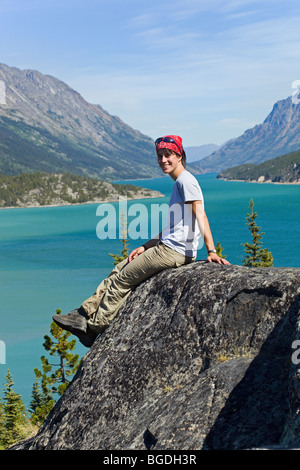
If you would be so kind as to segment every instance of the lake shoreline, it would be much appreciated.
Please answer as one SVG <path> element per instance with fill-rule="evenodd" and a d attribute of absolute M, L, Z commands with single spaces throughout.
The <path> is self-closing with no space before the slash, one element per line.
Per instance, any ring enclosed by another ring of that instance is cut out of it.
<path fill-rule="evenodd" d="M 250 183 L 265 184 L 284 185 L 299 185 L 300 183 L 300 181 L 296 182 L 276 182 L 269 180 L 262 181 L 256 180 L 248 180 L 234 179 L 220 178 L 216 178 L 219 180 L 230 182 L 237 182 Z"/>
<path fill-rule="evenodd" d="M 104 200 L 100 200 L 88 201 L 80 203 L 68 203 L 68 202 L 49 204 L 41 205 L 35 204 L 37 205 L 24 205 L 14 206 L 0 207 L 0 210 L 11 209 L 27 209 L 56 207 L 77 206 L 96 204 L 112 203 L 117 202 L 122 198 L 126 198 L 128 200 L 138 200 L 159 198 L 165 197 L 163 193 L 153 191 L 153 195 L 138 194 L 134 196 L 130 197 L 125 196 L 121 195 L 117 198 L 108 199 Z"/>

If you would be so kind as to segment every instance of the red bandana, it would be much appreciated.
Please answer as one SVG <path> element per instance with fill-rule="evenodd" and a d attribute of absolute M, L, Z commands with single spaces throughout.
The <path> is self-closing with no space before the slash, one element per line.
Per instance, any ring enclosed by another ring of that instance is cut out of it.
<path fill-rule="evenodd" d="M 161 138 L 161 140 L 159 139 L 156 140 L 160 140 L 156 145 L 156 150 L 158 151 L 159 149 L 166 148 L 171 150 L 178 154 L 182 155 L 183 150 L 182 145 L 182 138 L 179 136 L 173 135 L 169 135 Z M 174 142 L 168 142 L 169 139 L 176 141 Z"/>

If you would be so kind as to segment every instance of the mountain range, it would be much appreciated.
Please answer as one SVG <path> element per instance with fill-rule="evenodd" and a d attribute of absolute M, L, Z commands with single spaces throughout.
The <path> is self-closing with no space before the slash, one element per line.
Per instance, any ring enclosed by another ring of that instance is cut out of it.
<path fill-rule="evenodd" d="M 246 131 L 239 137 L 231 140 L 207 157 L 201 160 L 200 165 L 204 172 L 218 172 L 228 168 L 247 163 L 251 163 L 256 164 L 296 151 L 300 149 L 300 104 L 294 104 L 291 97 L 275 103 L 271 112 L 263 122 Z M 194 163 L 190 164 L 193 168 Z"/>
<path fill-rule="evenodd" d="M 5 84 L 5 103 L 0 103 L 0 173 L 12 175 L 27 171 L 66 172 L 112 180 L 116 179 L 147 178 L 162 175 L 157 165 L 153 140 L 127 125 L 118 117 L 112 116 L 100 106 L 86 102 L 80 94 L 58 79 L 33 70 L 23 70 L 0 63 L 0 81 Z"/>
<path fill-rule="evenodd" d="M 185 147 L 185 151 L 187 156 L 187 161 L 190 163 L 194 162 L 198 162 L 204 158 L 208 156 L 221 147 L 217 145 L 212 143 L 213 144 L 209 144 L 198 146 Z"/>
<path fill-rule="evenodd" d="M 151 138 L 132 128 L 116 116 L 112 116 L 99 105 L 88 103 L 81 95 L 59 79 L 33 70 L 24 70 L 0 64 L 1 99 L 5 84 L 5 102 L 0 99 L 0 173 L 11 175 L 27 172 L 67 172 L 111 181 L 125 179 L 142 179 L 162 176 L 158 167 L 155 153 L 154 142 Z M 219 147 L 213 144 L 204 145 L 197 147 L 187 147 L 187 169 L 195 173 L 219 172 L 223 170 L 247 163 L 257 164 L 300 149 L 300 105 L 294 104 L 290 97 L 274 104 L 273 109 L 263 123 L 245 131 L 241 136 L 231 140 Z"/>

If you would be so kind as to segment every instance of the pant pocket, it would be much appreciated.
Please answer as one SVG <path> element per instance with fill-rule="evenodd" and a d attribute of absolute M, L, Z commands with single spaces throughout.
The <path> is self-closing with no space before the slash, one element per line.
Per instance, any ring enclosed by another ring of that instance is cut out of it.
<path fill-rule="evenodd" d="M 189 258 L 173 249 L 167 246 L 162 243 L 161 249 L 163 252 L 163 256 L 170 261 L 172 259 L 173 262 L 175 267 L 179 267 L 187 263 L 187 260 L 193 258 Z"/>

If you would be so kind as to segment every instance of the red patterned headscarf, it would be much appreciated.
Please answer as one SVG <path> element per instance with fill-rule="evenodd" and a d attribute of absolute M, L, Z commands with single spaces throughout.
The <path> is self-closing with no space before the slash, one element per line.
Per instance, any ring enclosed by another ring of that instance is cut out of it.
<path fill-rule="evenodd" d="M 156 151 L 157 151 L 163 148 L 166 148 L 171 150 L 178 154 L 178 152 L 181 156 L 183 152 L 182 142 L 182 138 L 180 136 L 172 135 L 169 135 L 156 139 L 155 143 L 156 147 Z"/>

